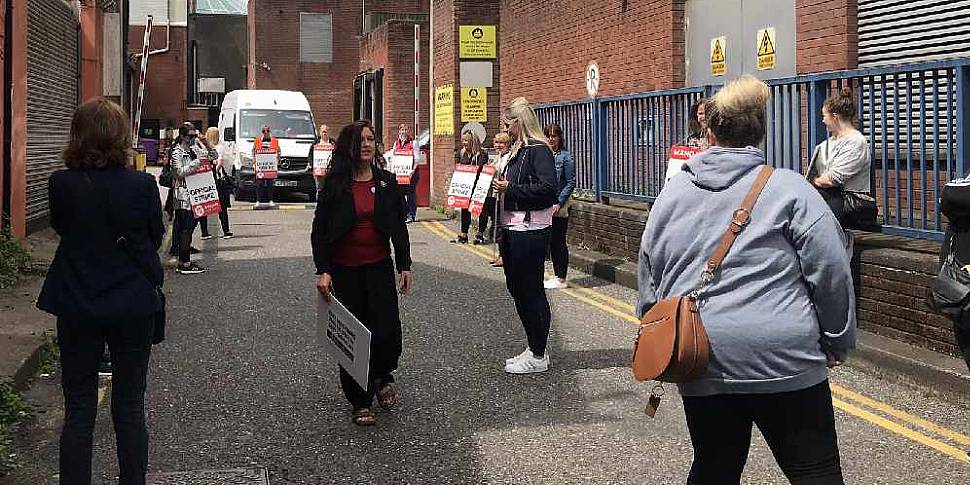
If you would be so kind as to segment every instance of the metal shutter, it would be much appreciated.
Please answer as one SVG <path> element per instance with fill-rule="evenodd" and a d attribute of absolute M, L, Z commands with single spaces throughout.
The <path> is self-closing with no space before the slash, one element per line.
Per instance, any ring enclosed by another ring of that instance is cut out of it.
<path fill-rule="evenodd" d="M 332 18 L 331 14 L 315 13 L 300 13 L 300 63 L 333 63 L 333 35 Z"/>
<path fill-rule="evenodd" d="M 28 0 L 27 63 L 26 215 L 28 228 L 32 230 L 44 225 L 49 217 L 47 182 L 50 174 L 64 165 L 60 154 L 68 142 L 72 115 L 77 106 L 78 94 L 78 21 L 76 13 L 62 0 Z"/>
<path fill-rule="evenodd" d="M 970 0 L 858 0 L 858 67 L 868 67 L 970 56 Z"/>

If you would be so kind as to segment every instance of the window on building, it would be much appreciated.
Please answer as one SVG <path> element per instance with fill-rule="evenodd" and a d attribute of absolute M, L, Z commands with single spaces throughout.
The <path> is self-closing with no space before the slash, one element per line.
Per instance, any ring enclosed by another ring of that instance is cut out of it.
<path fill-rule="evenodd" d="M 301 63 L 333 63 L 333 38 L 332 15 L 320 13 L 300 13 L 300 57 Z"/>

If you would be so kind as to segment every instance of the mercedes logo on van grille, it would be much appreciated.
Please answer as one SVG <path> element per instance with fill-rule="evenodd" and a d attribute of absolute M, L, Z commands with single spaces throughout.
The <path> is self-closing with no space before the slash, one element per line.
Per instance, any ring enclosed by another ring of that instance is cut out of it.
<path fill-rule="evenodd" d="M 285 159 L 281 159 L 279 166 L 283 169 L 289 169 L 290 165 L 290 161 L 289 160 L 284 158 Z"/>

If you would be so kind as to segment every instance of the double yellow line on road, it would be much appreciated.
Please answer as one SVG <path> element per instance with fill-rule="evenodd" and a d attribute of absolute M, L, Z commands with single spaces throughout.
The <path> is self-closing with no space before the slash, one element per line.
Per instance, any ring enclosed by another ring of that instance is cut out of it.
<path fill-rule="evenodd" d="M 895 408 L 875 399 L 860 394 L 835 384 L 829 384 L 833 394 L 833 405 L 843 411 L 889 431 L 893 433 L 934 449 L 963 463 L 970 463 L 969 452 L 956 446 L 970 447 L 970 437 L 938 425 L 927 420 Z M 635 309 L 634 305 L 593 289 L 570 283 L 568 288 L 559 291 L 563 293 L 628 322 L 639 325 L 639 320 L 633 316 Z M 451 239 L 457 235 L 439 222 L 424 222 L 419 224 L 432 233 L 447 240 Z M 488 260 L 493 258 L 492 252 L 480 246 L 458 245 L 457 247 Z"/>

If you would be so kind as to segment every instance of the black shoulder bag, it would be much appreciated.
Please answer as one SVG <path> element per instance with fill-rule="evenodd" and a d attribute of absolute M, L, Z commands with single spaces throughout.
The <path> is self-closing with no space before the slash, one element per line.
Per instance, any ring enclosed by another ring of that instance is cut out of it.
<path fill-rule="evenodd" d="M 970 266 L 964 264 L 957 260 L 954 244 L 957 235 L 951 230 L 947 236 L 947 240 L 941 249 L 942 264 L 927 293 L 926 302 L 931 309 L 956 321 L 961 320 L 965 312 L 970 311 Z"/>
<path fill-rule="evenodd" d="M 105 215 L 109 227 L 115 235 L 115 241 L 117 245 L 127 256 L 132 263 L 145 278 L 153 288 L 160 303 L 161 309 L 153 315 L 154 327 L 152 344 L 159 344 L 165 340 L 166 313 L 166 297 L 161 286 L 153 283 L 151 278 L 149 269 L 144 266 L 133 253 L 128 244 L 127 238 L 120 232 L 114 216 L 102 197 L 96 191 L 93 183 L 87 172 L 82 171 L 89 191 L 97 202 L 97 206 Z"/>

